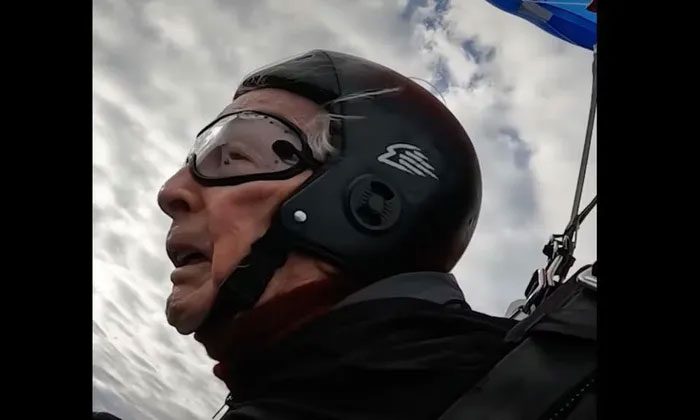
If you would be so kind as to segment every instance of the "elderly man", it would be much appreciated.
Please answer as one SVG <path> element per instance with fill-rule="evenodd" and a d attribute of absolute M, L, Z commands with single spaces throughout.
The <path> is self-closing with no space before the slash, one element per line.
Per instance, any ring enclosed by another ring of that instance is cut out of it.
<path fill-rule="evenodd" d="M 166 242 L 167 253 L 176 268 L 171 274 L 172 292 L 166 304 L 167 320 L 182 334 L 193 334 L 217 363 L 213 373 L 230 388 L 225 419 L 437 419 L 510 350 L 503 338 L 515 321 L 472 312 L 453 276 L 449 273 L 467 247 L 476 226 L 481 200 L 481 178 L 478 160 L 469 138 L 455 117 L 428 92 L 410 80 L 378 64 L 345 54 L 316 50 L 255 72 L 244 79 L 229 105 L 200 132 L 184 166 L 166 182 L 158 196 L 159 207 L 173 220 Z"/>

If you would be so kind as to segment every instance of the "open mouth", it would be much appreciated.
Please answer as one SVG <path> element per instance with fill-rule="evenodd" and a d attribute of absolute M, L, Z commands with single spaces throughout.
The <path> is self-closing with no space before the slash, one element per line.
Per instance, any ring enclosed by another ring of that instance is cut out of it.
<path fill-rule="evenodd" d="M 199 263 L 208 262 L 208 258 L 200 252 L 192 252 L 180 256 L 176 259 L 175 266 L 179 268 L 180 267 L 199 264 Z"/>
<path fill-rule="evenodd" d="M 210 257 L 197 247 L 189 244 L 175 243 L 167 245 L 167 253 L 176 268 L 199 264 L 210 261 Z"/>

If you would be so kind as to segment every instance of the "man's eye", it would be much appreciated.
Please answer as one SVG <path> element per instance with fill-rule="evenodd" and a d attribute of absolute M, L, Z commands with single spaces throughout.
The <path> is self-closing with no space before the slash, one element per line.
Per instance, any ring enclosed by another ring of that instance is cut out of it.
<path fill-rule="evenodd" d="M 246 156 L 240 153 L 236 152 L 229 152 L 228 154 L 228 158 L 231 160 L 249 160 Z"/>
<path fill-rule="evenodd" d="M 294 165 L 299 162 L 298 152 L 292 144 L 287 141 L 283 140 L 278 140 L 272 146 L 273 150 L 278 157 L 286 164 L 290 165 Z"/>
<path fill-rule="evenodd" d="M 232 161 L 245 162 L 249 162 L 252 160 L 247 156 L 243 154 L 235 151 L 229 151 L 224 155 L 223 164 L 224 165 L 230 165 Z"/>

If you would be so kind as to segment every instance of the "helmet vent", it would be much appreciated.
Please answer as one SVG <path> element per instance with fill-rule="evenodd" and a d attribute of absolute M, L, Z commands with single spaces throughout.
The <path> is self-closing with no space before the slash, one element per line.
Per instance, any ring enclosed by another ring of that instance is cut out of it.
<path fill-rule="evenodd" d="M 356 224 L 363 228 L 374 232 L 387 230 L 393 226 L 397 221 L 400 214 L 401 206 L 398 196 L 392 187 L 387 183 L 372 175 L 363 175 L 353 181 L 350 187 L 350 199 L 349 201 L 350 211 Z"/>

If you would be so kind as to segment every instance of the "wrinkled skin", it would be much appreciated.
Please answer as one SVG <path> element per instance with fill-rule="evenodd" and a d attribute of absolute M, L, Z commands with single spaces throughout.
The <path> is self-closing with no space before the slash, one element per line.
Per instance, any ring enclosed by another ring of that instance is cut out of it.
<path fill-rule="evenodd" d="M 219 287 L 249 252 L 252 244 L 265 233 L 275 212 L 287 197 L 311 175 L 310 170 L 286 180 L 256 181 L 235 186 L 205 187 L 195 181 L 187 168 L 181 168 L 164 185 L 158 195 L 159 206 L 173 220 L 166 242 L 169 248 L 197 248 L 207 260 L 174 269 L 171 275 L 172 291 L 167 300 L 166 311 L 168 322 L 182 334 L 191 334 L 202 324 L 213 304 Z M 310 100 L 286 91 L 274 89 L 261 89 L 241 95 L 223 110 L 221 114 L 243 109 L 267 112 L 280 115 L 295 123 L 308 134 L 308 128 L 319 111 L 318 106 Z M 329 265 L 299 254 L 292 254 L 284 265 L 276 272 L 257 305 L 258 306 L 310 283 L 327 281 L 334 271 Z M 222 325 L 219 331 L 210 331 L 197 337 L 205 346 L 212 357 L 223 351 L 227 327 Z"/>

